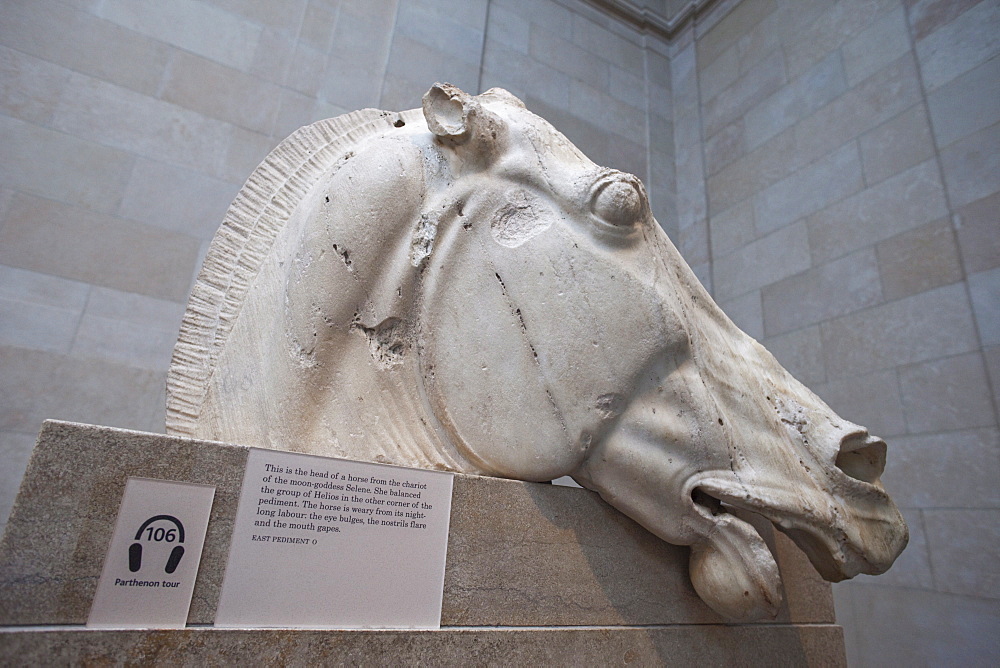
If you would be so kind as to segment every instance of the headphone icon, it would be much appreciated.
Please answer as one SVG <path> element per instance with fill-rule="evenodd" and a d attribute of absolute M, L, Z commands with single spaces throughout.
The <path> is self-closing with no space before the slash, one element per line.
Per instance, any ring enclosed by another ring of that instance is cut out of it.
<path fill-rule="evenodd" d="M 184 543 L 184 529 L 182 523 L 176 518 L 170 515 L 156 515 L 146 520 L 140 527 L 135 536 L 135 542 L 129 548 L 129 570 L 134 573 L 140 570 L 142 558 L 142 545 L 139 541 L 142 533 L 151 524 L 157 521 L 164 520 L 172 522 L 176 525 L 179 535 L 179 543 Z M 171 551 L 164 569 L 167 574 L 172 574 L 177 568 L 184 553 L 183 545 L 177 545 Z"/>

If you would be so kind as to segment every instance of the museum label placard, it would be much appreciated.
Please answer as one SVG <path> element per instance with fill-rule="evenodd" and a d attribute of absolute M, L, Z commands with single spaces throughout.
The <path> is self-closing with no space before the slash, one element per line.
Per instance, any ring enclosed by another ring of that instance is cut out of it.
<path fill-rule="evenodd" d="M 453 474 L 260 449 L 250 449 L 215 625 L 219 627 L 278 627 L 348 629 L 369 628 L 416 629 L 439 628 L 453 480 Z"/>
<path fill-rule="evenodd" d="M 214 486 L 131 477 L 127 481 L 110 545 L 87 623 L 91 628 L 183 628 L 186 623 L 215 492 Z"/>

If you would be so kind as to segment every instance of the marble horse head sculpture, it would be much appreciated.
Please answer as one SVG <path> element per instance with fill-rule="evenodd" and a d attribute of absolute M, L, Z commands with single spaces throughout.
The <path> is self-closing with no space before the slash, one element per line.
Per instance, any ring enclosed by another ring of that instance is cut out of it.
<path fill-rule="evenodd" d="M 558 131 L 500 88 L 473 97 L 448 84 L 437 84 L 424 96 L 423 109 L 394 113 L 366 109 L 304 127 L 280 144 L 255 171 L 234 201 L 212 245 L 191 296 L 168 378 L 168 433 L 362 460 L 537 481 L 569 475 L 665 541 L 691 547 L 690 572 L 695 590 L 713 609 L 733 620 L 774 616 L 780 601 L 780 578 L 775 561 L 756 529 L 727 510 L 736 507 L 764 516 L 801 546 L 822 576 L 831 581 L 887 570 L 907 542 L 907 527 L 880 483 L 887 446 L 861 427 L 839 417 L 727 318 L 700 284 L 651 214 L 644 187 L 635 176 L 593 164 Z"/>

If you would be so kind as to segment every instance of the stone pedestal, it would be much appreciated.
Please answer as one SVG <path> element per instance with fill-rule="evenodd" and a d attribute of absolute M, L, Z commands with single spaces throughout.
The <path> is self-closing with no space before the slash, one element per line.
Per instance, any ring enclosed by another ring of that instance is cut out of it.
<path fill-rule="evenodd" d="M 384 664 L 582 663 L 589 664 L 844 665 L 843 631 L 835 624 L 831 592 L 791 541 L 762 526 L 783 573 L 785 602 L 776 621 L 757 624 L 728 625 L 699 600 L 687 578 L 687 549 L 663 543 L 587 490 L 464 475 L 455 478 L 440 631 L 233 630 L 212 628 L 248 450 L 244 447 L 71 423 L 44 423 L 0 548 L 0 664 L 88 663 L 99 659 L 116 663 L 175 663 Z M 129 475 L 216 485 L 216 496 L 186 630 L 174 631 L 103 631 L 84 628 L 126 480 Z"/>

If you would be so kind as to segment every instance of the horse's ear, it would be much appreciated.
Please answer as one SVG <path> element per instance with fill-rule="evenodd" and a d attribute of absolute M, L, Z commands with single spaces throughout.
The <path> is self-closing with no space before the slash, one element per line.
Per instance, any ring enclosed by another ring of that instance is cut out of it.
<path fill-rule="evenodd" d="M 429 129 L 443 142 L 457 148 L 462 147 L 461 153 L 472 159 L 474 163 L 490 162 L 500 151 L 506 136 L 506 129 L 502 120 L 495 114 L 484 107 L 477 98 L 469 95 L 452 84 L 436 82 L 423 97 L 422 103 L 424 115 Z"/>
<path fill-rule="evenodd" d="M 470 121 L 469 117 L 474 101 L 470 96 L 452 84 L 444 83 L 435 83 L 423 97 L 422 102 L 423 112 L 429 129 L 440 138 L 450 140 L 456 143 L 463 143 L 470 136 Z"/>

